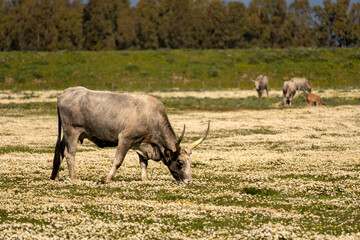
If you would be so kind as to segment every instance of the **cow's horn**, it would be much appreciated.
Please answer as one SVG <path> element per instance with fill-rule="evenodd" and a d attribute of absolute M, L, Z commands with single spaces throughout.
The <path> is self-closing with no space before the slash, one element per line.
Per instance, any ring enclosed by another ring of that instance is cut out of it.
<path fill-rule="evenodd" d="M 251 78 L 251 82 L 255 83 L 256 81 L 252 79 Z"/>
<path fill-rule="evenodd" d="M 203 137 L 192 143 L 189 147 L 190 150 L 194 149 L 194 148 L 204 141 L 207 136 L 209 132 L 210 126 L 210 120 L 208 123 L 208 127 Z"/>
<path fill-rule="evenodd" d="M 178 139 L 177 141 L 177 145 L 181 145 L 180 144 L 183 138 L 185 131 L 185 126 L 184 124 L 183 130 L 181 135 Z"/>

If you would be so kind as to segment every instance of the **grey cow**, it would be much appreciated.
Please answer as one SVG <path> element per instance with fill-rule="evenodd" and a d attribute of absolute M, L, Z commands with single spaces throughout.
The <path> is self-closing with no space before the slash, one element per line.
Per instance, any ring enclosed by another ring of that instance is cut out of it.
<path fill-rule="evenodd" d="M 294 96 L 296 93 L 296 87 L 294 83 L 295 82 L 289 81 L 285 81 L 283 85 L 283 104 L 286 105 L 292 105 L 292 100 Z"/>
<path fill-rule="evenodd" d="M 256 90 L 258 94 L 258 97 L 261 98 L 264 90 L 266 90 L 267 96 L 268 98 L 269 86 L 269 80 L 267 76 L 263 75 L 259 75 L 255 81 L 253 79 L 252 82 L 254 83 Z"/>
<path fill-rule="evenodd" d="M 51 179 L 58 179 L 59 168 L 64 157 L 66 158 L 71 179 L 76 179 L 75 166 L 75 155 L 78 141 L 82 142 L 85 137 L 101 148 L 106 147 L 117 146 L 115 157 L 112 167 L 106 179 L 107 184 L 114 179 L 116 170 L 120 167 L 128 150 L 133 148 L 139 154 L 142 180 L 148 180 L 147 171 L 148 160 L 162 161 L 168 168 L 173 177 L 177 180 L 186 183 L 192 180 L 191 171 L 191 154 L 193 149 L 205 139 L 209 132 L 210 122 L 203 137 L 186 147 L 180 147 L 180 143 L 184 135 L 185 125 L 181 135 L 178 140 L 169 121 L 163 104 L 157 99 L 151 95 L 122 93 L 118 94 L 100 91 L 92 91 L 82 87 L 73 87 L 65 90 L 58 98 L 58 137 L 55 150 Z M 61 141 L 61 132 L 63 128 L 63 137 Z"/>
<path fill-rule="evenodd" d="M 289 81 L 291 81 L 295 84 L 296 90 L 301 90 L 305 92 L 311 93 L 312 89 L 307 79 L 305 78 L 291 78 L 291 80 Z"/>

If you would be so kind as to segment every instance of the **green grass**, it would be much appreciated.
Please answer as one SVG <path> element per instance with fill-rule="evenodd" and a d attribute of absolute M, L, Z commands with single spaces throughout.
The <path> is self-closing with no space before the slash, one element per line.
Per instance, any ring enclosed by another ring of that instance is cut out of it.
<path fill-rule="evenodd" d="M 168 112 L 189 111 L 230 111 L 246 109 L 255 110 L 277 109 L 290 108 L 287 106 L 282 106 L 282 98 L 277 97 L 258 99 L 260 98 L 254 97 L 240 98 L 206 98 L 184 97 L 180 97 L 160 98 Z M 28 103 L 12 103 L 0 105 L 0 111 L 4 111 L 7 115 L 11 114 L 11 110 L 23 111 L 27 111 L 26 114 L 56 114 L 56 102 L 30 102 Z M 332 107 L 346 105 L 360 105 L 360 98 L 347 98 L 333 97 L 331 98 L 323 98 L 323 102 L 329 107 Z M 258 128 L 260 129 L 246 130 L 239 134 L 245 135 L 252 134 L 277 134 L 270 130 L 263 128 Z M 294 98 L 292 108 L 302 108 L 307 106 L 304 99 L 301 96 Z"/>
<path fill-rule="evenodd" d="M 7 116 L 18 117 L 20 117 L 28 115 L 53 115 L 57 114 L 56 105 L 58 104 L 55 102 L 34 102 L 22 103 L 18 103 L 10 102 L 12 103 L 4 104 L 0 105 L 0 113 Z"/>
<path fill-rule="evenodd" d="M 284 80 L 296 76 L 307 77 L 315 88 L 344 87 L 359 87 L 358 73 L 360 69 L 360 48 L 339 48 L 335 49 L 317 48 L 290 48 L 288 49 L 262 49 L 240 50 L 166 50 L 128 51 L 72 52 L 68 51 L 48 52 L 0 52 L 0 71 L 3 81 L 2 87 L 6 89 L 63 89 L 70 86 L 79 85 L 94 89 L 133 90 L 159 90 L 179 88 L 184 89 L 252 88 L 253 84 L 249 81 L 261 73 L 270 76 L 270 88 L 281 88 Z"/>
<path fill-rule="evenodd" d="M 1 146 L 0 149 L 0 155 L 5 154 L 16 152 L 29 153 L 52 153 L 54 150 L 51 148 L 41 148 L 43 149 L 34 148 L 27 146 L 19 145 L 13 146 L 15 145 L 9 145 L 7 146 Z"/>
<path fill-rule="evenodd" d="M 37 153 L 41 154 L 46 153 L 53 153 L 55 148 L 55 146 L 41 147 L 32 147 L 20 145 L 7 145 L 5 146 L 1 146 L 0 149 L 0 155 L 4 154 L 15 153 Z M 81 148 L 83 149 L 78 149 L 77 152 L 89 152 L 93 150 L 94 149 L 88 148 Z M 94 145 L 90 144 L 92 145 L 90 146 L 96 146 Z"/>

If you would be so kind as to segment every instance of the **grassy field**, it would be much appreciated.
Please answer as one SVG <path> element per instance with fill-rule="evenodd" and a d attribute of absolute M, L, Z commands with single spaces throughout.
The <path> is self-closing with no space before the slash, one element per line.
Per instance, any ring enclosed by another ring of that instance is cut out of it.
<path fill-rule="evenodd" d="M 259 110 L 274 109 L 283 109 L 288 107 L 282 105 L 282 91 L 270 91 L 269 98 L 265 98 L 259 99 L 255 90 L 233 90 L 209 91 L 192 91 L 152 92 L 151 94 L 157 96 L 163 103 L 169 112 L 188 111 L 231 111 L 243 109 Z M 0 92 L 0 110 L 9 110 L 13 109 L 28 110 L 26 114 L 56 114 L 56 100 L 62 91 L 58 90 L 50 91 L 4 91 Z M 347 105 L 360 105 L 360 89 L 344 89 L 332 90 L 328 90 L 312 91 L 322 97 L 322 100 L 326 106 L 333 107 Z M 304 97 L 304 93 L 298 92 L 294 99 L 292 108 L 303 108 L 307 105 Z"/>
<path fill-rule="evenodd" d="M 328 105 L 320 108 L 307 108 L 301 95 L 295 98 L 293 107 L 281 107 L 280 92 L 270 91 L 270 98 L 257 100 L 255 91 L 184 92 L 155 92 L 164 102 L 169 113 L 169 118 L 176 133 L 180 133 L 184 123 L 187 127 L 183 145 L 198 138 L 206 129 L 207 121 L 211 120 L 211 130 L 207 139 L 194 150 L 192 171 L 194 182 L 188 185 L 178 185 L 163 164 L 149 161 L 149 182 L 140 182 L 140 168 L 135 151 L 129 152 L 113 183 L 108 185 L 102 184 L 110 168 L 115 152 L 115 148 L 99 149 L 88 141 L 79 146 L 76 164 L 79 181 L 69 181 L 66 163 L 62 164 L 60 182 L 49 181 L 52 168 L 53 151 L 57 136 L 57 118 L 54 111 L 57 91 L 1 92 L 0 103 L 0 239 L 65 239 L 94 239 L 98 238 L 147 239 L 221 239 L 229 238 L 246 239 L 360 239 L 360 121 L 359 90 L 347 90 L 328 90 L 317 92 Z"/>
<path fill-rule="evenodd" d="M 240 50 L 168 50 L 146 51 L 113 51 L 91 52 L 71 52 L 67 51 L 51 52 L 0 52 L 0 85 L 5 89 L 63 89 L 70 86 L 79 85 L 94 89 L 123 90 L 147 90 L 145 91 L 184 89 L 224 89 L 228 88 L 249 89 L 253 87 L 250 81 L 260 74 L 267 74 L 270 78 L 270 88 L 277 89 L 282 87 L 283 81 L 295 77 L 307 77 L 315 88 L 322 89 L 338 87 L 360 87 L 359 73 L 360 69 L 360 48 L 336 48 L 330 49 L 294 48 L 292 49 L 262 49 Z"/>

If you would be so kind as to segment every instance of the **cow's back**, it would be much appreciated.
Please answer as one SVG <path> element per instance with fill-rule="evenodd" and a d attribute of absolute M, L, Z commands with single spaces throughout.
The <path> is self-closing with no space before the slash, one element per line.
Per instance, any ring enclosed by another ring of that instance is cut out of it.
<path fill-rule="evenodd" d="M 264 87 L 268 86 L 269 80 L 267 76 L 263 75 L 259 75 L 256 80 L 256 83 L 257 81 L 259 86 Z"/>
<path fill-rule="evenodd" d="M 283 94 L 287 96 L 289 96 L 291 94 L 296 91 L 296 87 L 294 82 L 290 81 L 285 81 L 283 87 Z"/>
<path fill-rule="evenodd" d="M 298 91 L 299 90 L 304 90 L 312 92 L 311 91 L 311 86 L 309 84 L 308 80 L 305 78 L 298 78 L 294 77 L 296 78 L 291 78 L 291 80 L 295 85 Z"/>
<path fill-rule="evenodd" d="M 65 90 L 58 98 L 58 105 L 62 121 L 64 125 L 70 125 L 74 127 L 80 128 L 88 135 L 87 137 L 95 136 L 100 139 L 114 141 L 116 141 L 119 133 L 130 134 L 137 136 L 142 136 L 145 134 L 151 134 L 152 128 L 158 128 L 158 126 L 168 121 L 164 106 L 159 100 L 152 96 L 144 94 L 130 94 L 126 93 L 118 94 L 107 92 L 89 90 L 83 87 L 73 87 Z"/>

